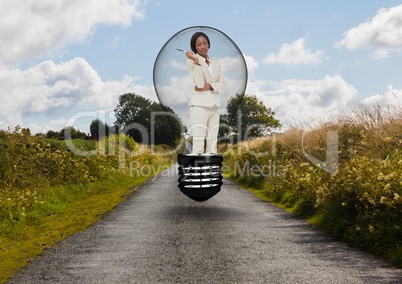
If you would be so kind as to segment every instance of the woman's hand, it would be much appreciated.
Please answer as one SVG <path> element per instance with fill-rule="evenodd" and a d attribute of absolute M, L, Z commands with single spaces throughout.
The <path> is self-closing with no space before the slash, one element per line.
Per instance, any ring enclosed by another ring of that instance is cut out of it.
<path fill-rule="evenodd" d="M 213 90 L 213 87 L 208 83 L 206 84 L 205 84 L 203 88 L 199 88 L 196 86 L 195 85 L 195 90 L 200 92 L 209 90 Z"/>
<path fill-rule="evenodd" d="M 185 53 L 187 58 L 190 59 L 194 61 L 196 65 L 200 65 L 198 57 L 192 52 L 190 51 L 188 51 Z"/>

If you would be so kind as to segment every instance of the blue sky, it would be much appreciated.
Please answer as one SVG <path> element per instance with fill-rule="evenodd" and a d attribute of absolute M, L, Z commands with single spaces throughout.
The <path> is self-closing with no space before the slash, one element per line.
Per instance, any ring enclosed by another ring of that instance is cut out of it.
<path fill-rule="evenodd" d="M 379 103 L 384 105 L 390 101 L 396 105 L 402 98 L 402 6 L 399 1 L 320 1 L 310 0 L 288 1 L 186 1 L 182 0 L 156 1 L 138 1 L 120 0 L 102 1 L 90 0 L 84 1 L 50 0 L 14 1 L 0 0 L 0 129 L 12 129 L 18 124 L 35 132 L 46 132 L 50 130 L 59 130 L 70 124 L 87 132 L 89 123 L 97 116 L 108 123 L 113 124 L 113 110 L 117 104 L 118 95 L 128 92 L 134 92 L 152 100 L 157 100 L 153 85 L 153 69 L 156 57 L 163 46 L 174 34 L 186 28 L 194 26 L 208 26 L 222 31 L 236 43 L 246 60 L 248 71 L 247 94 L 258 96 L 265 104 L 276 112 L 276 117 L 284 124 L 307 123 L 332 111 L 346 112 L 351 107 L 361 104 Z M 209 54 L 214 57 L 213 42 Z M 182 87 L 171 85 L 172 90 Z"/>

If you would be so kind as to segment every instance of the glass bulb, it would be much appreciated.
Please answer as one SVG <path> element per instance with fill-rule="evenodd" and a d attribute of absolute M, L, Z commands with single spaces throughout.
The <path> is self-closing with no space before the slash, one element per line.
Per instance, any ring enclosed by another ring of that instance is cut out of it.
<path fill-rule="evenodd" d="M 210 45 L 207 53 L 208 57 L 218 60 L 223 73 L 225 88 L 217 93 L 220 101 L 219 114 L 225 114 L 228 100 L 232 97 L 239 96 L 244 96 L 247 82 L 247 66 L 242 53 L 235 43 L 224 33 L 214 28 L 203 26 L 196 26 L 184 29 L 172 36 L 161 49 L 155 61 L 153 72 L 154 87 L 158 98 L 161 104 L 169 108 L 176 114 L 178 118 L 166 114 L 167 120 L 176 119 L 188 130 L 192 128 L 190 119 L 189 102 L 194 93 L 199 103 L 203 99 L 203 95 L 208 99 L 208 91 L 197 93 L 193 79 L 187 69 L 186 63 L 187 59 L 186 52 L 191 50 L 190 42 L 193 35 L 197 32 L 202 32 L 208 37 Z M 179 175 L 179 187 L 182 192 L 194 200 L 201 202 L 210 198 L 220 191 L 222 183 L 222 175 L 221 171 L 223 155 L 214 154 L 210 155 L 193 153 L 187 145 L 183 155 L 178 153 Z M 203 71 L 204 79 L 211 75 L 218 65 L 210 64 L 201 66 Z M 198 139 L 198 149 L 202 148 L 200 143 Z M 204 151 L 207 151 L 208 143 L 206 144 Z M 190 144 L 183 136 L 185 143 Z M 240 106 L 241 99 L 237 102 Z M 216 97 L 212 97 L 216 103 Z M 214 141 L 220 141 L 219 137 Z M 212 128 L 211 126 L 205 133 Z M 216 83 L 214 80 L 211 84 Z"/>

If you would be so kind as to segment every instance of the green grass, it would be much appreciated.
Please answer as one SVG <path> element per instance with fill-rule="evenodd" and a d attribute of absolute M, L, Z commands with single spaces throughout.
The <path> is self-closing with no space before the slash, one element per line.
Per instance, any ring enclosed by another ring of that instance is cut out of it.
<path fill-rule="evenodd" d="M 77 232 L 82 231 L 95 222 L 103 215 L 124 200 L 142 184 L 148 177 L 139 177 L 133 178 L 126 175 L 118 174 L 114 174 L 103 180 L 85 185 L 61 186 L 53 193 L 45 198 L 33 211 L 27 213 L 25 219 L 21 220 L 17 223 L 8 222 L 0 224 L 0 283 L 4 283 L 9 277 L 13 275 L 21 268 L 27 264 L 29 260 L 41 253 L 46 247 L 55 245 L 65 238 Z"/>

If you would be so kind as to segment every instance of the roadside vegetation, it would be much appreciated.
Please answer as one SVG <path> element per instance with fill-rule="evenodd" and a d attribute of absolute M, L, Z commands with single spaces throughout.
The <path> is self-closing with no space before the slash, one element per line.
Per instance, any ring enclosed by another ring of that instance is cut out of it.
<path fill-rule="evenodd" d="M 284 132 L 231 145 L 224 153 L 224 174 L 240 184 L 253 190 L 257 195 L 286 209 L 296 215 L 324 229 L 335 237 L 383 257 L 395 265 L 402 268 L 402 112 L 400 108 L 390 106 L 386 109 L 376 106 L 358 108 L 348 114 L 341 115 L 335 123 L 318 123 L 312 128 L 292 127 Z M 331 165 L 335 172 L 328 171 L 327 156 L 335 154 L 327 144 L 329 133 L 336 133 L 337 162 Z"/>
<path fill-rule="evenodd" d="M 0 283 L 4 282 L 34 257 L 43 251 L 46 247 L 57 244 L 61 240 L 78 231 L 82 231 L 119 203 L 123 201 L 149 177 L 170 166 L 175 159 L 175 155 L 167 154 L 171 148 L 163 144 L 153 147 L 136 143 L 132 138 L 123 134 L 116 134 L 105 136 L 99 140 L 74 139 L 66 141 L 47 137 L 43 135 L 32 136 L 29 130 L 16 127 L 13 132 L 0 131 Z M 138 171 L 142 165 L 147 167 L 148 171 Z"/>
<path fill-rule="evenodd" d="M 230 144 L 221 143 L 219 147 L 224 154 L 223 174 L 251 190 L 257 195 L 324 229 L 335 237 L 383 257 L 402 268 L 402 109 L 390 106 L 385 110 L 377 106 L 359 108 L 349 114 L 343 114 L 332 122 L 316 122 L 308 127 L 291 127 L 281 133 L 274 133 L 281 125 L 274 117 L 275 113 L 254 96 L 237 94 L 228 103 L 227 113 L 221 116 L 220 133 Z M 107 212 L 124 200 L 148 178 L 169 167 L 176 159 L 176 152 L 171 149 L 180 143 L 180 136 L 184 128 L 179 118 L 175 123 L 156 115 L 153 129 L 149 118 L 153 112 L 168 111 L 175 115 L 172 110 L 130 93 L 121 96 L 115 112 L 117 118 L 114 127 L 95 119 L 90 127 L 91 134 L 85 134 L 71 127 L 58 132 L 50 131 L 46 134 L 32 135 L 29 130 L 17 127 L 12 131 L 0 131 L 0 283 L 4 282 L 48 246 L 52 246 L 73 233 L 84 230 Z M 129 127 L 141 124 L 147 133 L 154 129 L 154 141 L 148 137 L 142 137 Z M 257 137 L 246 140 L 245 135 Z M 153 146 L 144 142 L 151 141 Z"/>

